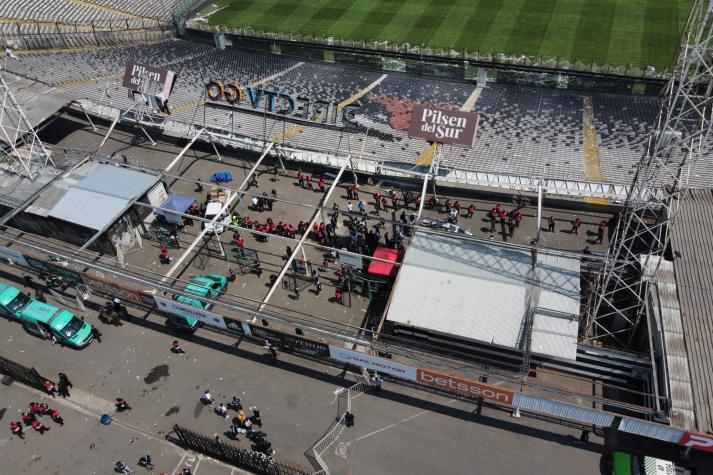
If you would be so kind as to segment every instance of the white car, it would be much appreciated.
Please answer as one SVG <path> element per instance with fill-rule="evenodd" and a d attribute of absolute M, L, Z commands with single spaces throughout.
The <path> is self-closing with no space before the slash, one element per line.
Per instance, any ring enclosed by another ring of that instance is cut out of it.
<path fill-rule="evenodd" d="M 204 225 L 207 229 L 207 234 L 219 234 L 225 231 L 225 226 L 232 224 L 231 223 L 230 217 L 227 211 L 223 211 L 214 224 L 204 223 Z M 217 201 L 212 201 L 207 204 L 205 215 L 205 220 L 212 220 L 220 213 L 224 203 Z"/>

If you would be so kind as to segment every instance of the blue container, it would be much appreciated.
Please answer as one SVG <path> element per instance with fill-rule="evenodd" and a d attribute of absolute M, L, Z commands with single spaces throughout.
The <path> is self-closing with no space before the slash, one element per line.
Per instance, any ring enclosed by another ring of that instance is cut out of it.
<path fill-rule="evenodd" d="M 107 414 L 103 414 L 100 419 L 100 420 L 103 425 L 110 425 L 112 421 L 112 418 Z"/>

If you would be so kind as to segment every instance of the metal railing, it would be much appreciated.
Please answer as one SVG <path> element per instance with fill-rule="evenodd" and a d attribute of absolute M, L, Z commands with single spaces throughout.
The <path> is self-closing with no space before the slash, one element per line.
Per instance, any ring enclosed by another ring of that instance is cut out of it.
<path fill-rule="evenodd" d="M 343 388 L 336 397 L 337 407 L 337 416 L 323 436 L 316 442 L 305 452 L 305 456 L 313 467 L 315 471 L 312 475 L 329 475 L 330 472 L 328 467 L 321 456 L 338 440 L 346 425 L 346 414 L 351 411 L 351 404 L 353 399 L 366 392 L 370 388 L 370 384 L 361 381 L 348 388 Z"/>
<path fill-rule="evenodd" d="M 8 29 L 0 32 L 0 43 L 17 50 L 60 49 L 105 46 L 134 43 L 143 43 L 170 38 L 175 35 L 172 25 L 163 23 L 147 22 L 143 20 L 124 20 L 105 26 L 97 27 L 94 22 L 73 25 L 57 23 L 53 24 L 37 24 L 36 32 L 24 25 L 22 29 L 18 23 L 16 31 Z"/>
<path fill-rule="evenodd" d="M 670 76 L 670 72 L 667 68 L 657 70 L 653 65 L 639 66 L 628 64 L 618 64 L 610 62 L 602 64 L 583 58 L 564 58 L 510 53 L 448 48 L 425 45 L 412 45 L 408 43 L 401 44 L 387 41 L 347 39 L 325 35 L 270 31 L 252 28 L 248 26 L 230 25 L 211 25 L 198 21 L 188 20 L 185 26 L 193 29 L 215 33 L 223 33 L 248 38 L 298 43 L 323 47 L 327 49 L 352 50 L 356 52 L 380 55 L 408 57 L 423 60 L 455 60 L 496 66 L 525 67 L 542 70 L 583 72 L 609 76 L 663 80 Z"/>
<path fill-rule="evenodd" d="M 43 384 L 47 379 L 39 374 L 34 368 L 29 368 L 10 360 L 0 356 L 0 374 L 4 374 L 21 383 L 39 390 L 45 390 Z"/>
<path fill-rule="evenodd" d="M 242 468 L 256 474 L 273 475 L 309 475 L 308 471 L 301 468 L 275 461 L 261 453 L 240 448 L 236 446 L 191 430 L 179 425 L 174 425 L 173 430 L 181 444 L 186 448 L 209 456 L 237 467 Z"/>

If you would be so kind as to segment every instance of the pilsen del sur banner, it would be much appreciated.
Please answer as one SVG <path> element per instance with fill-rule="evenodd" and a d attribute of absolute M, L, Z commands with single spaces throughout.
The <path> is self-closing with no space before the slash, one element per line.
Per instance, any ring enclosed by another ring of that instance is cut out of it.
<path fill-rule="evenodd" d="M 282 92 L 278 90 L 252 86 L 243 86 L 233 83 L 225 83 L 215 80 L 206 84 L 206 94 L 208 99 L 216 103 L 223 101 L 231 105 L 246 105 L 257 111 L 286 116 L 333 126 L 348 126 L 355 125 L 354 118 L 361 105 L 357 103 L 348 105 L 340 108 L 338 103 L 321 100 L 315 100 Z"/>

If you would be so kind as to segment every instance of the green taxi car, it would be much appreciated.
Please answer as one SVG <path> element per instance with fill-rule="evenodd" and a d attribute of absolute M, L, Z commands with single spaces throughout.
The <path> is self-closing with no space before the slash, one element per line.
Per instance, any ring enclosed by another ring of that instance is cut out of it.
<path fill-rule="evenodd" d="M 83 348 L 90 344 L 93 339 L 92 328 L 90 324 L 77 317 L 69 311 L 52 305 L 40 302 L 12 286 L 0 283 L 0 313 L 11 319 L 20 321 L 28 332 L 36 336 L 47 339 L 54 337 L 59 343 L 79 349 Z"/>
<path fill-rule="evenodd" d="M 184 295 L 180 295 L 176 300 L 177 302 L 205 310 L 209 310 L 212 306 L 212 302 L 205 302 L 201 299 L 209 298 L 214 300 L 219 298 L 224 292 L 228 282 L 227 277 L 216 273 L 212 273 L 202 276 L 195 276 L 191 278 L 191 282 L 186 285 L 183 290 Z M 184 315 L 170 314 L 168 319 L 168 323 L 179 329 L 193 332 L 199 327 L 200 323 L 198 319 Z"/>

